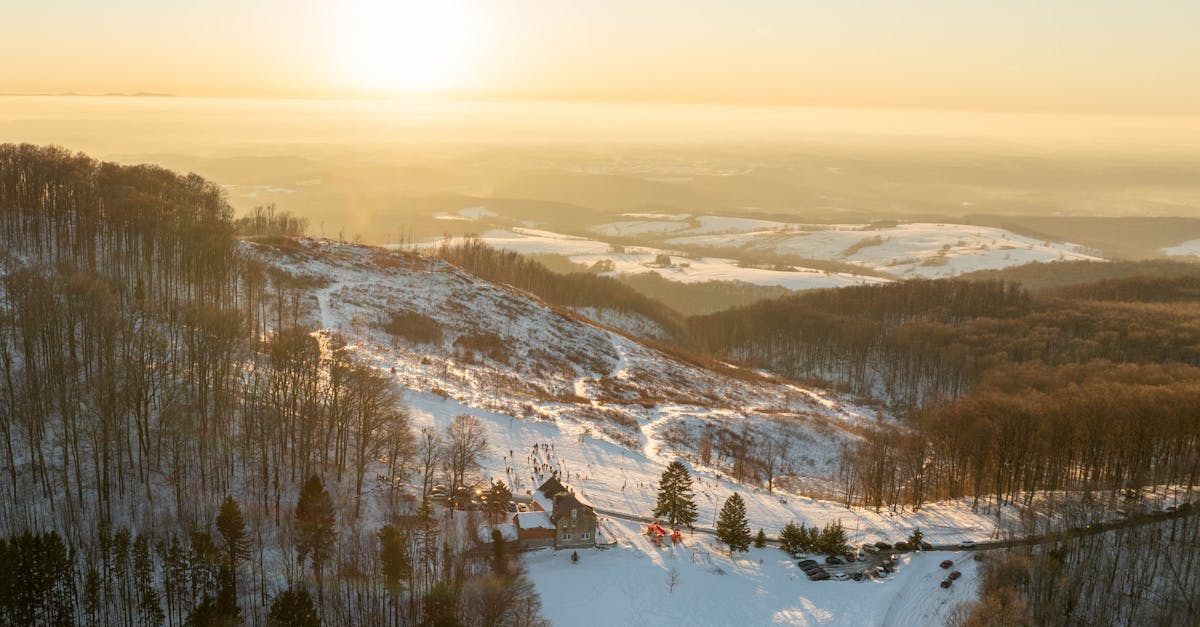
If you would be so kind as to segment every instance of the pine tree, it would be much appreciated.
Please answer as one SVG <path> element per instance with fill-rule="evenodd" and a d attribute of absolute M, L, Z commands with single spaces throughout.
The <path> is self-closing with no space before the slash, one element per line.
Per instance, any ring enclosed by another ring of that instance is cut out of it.
<path fill-rule="evenodd" d="M 235 616 L 240 614 L 240 610 L 237 605 L 238 591 L 237 580 L 237 570 L 238 562 L 249 557 L 249 544 L 246 534 L 244 520 L 238 504 L 231 496 L 226 496 L 220 508 L 216 521 L 216 526 L 225 543 L 225 562 L 222 568 L 229 581 L 222 581 L 222 591 L 227 583 L 230 589 L 225 591 L 225 596 L 218 598 L 225 603 L 232 603 L 232 611 Z"/>
<path fill-rule="evenodd" d="M 412 565 L 407 546 L 407 539 L 393 525 L 386 525 L 379 530 L 381 568 L 386 589 L 392 597 L 393 609 L 393 621 L 399 625 L 400 602 L 399 597 L 403 587 L 403 582 L 411 577 Z"/>
<path fill-rule="evenodd" d="M 500 577 L 506 577 L 508 573 L 508 559 L 506 542 L 500 529 L 492 529 L 491 535 L 493 554 L 493 573 Z"/>
<path fill-rule="evenodd" d="M 323 588 L 323 567 L 332 555 L 336 537 L 335 516 L 332 499 L 318 476 L 314 474 L 310 477 L 301 490 L 296 510 L 296 544 L 298 559 L 301 564 L 310 556 L 320 596 Z"/>
<path fill-rule="evenodd" d="M 487 504 L 487 511 L 493 521 L 498 519 L 504 515 L 507 511 L 508 504 L 512 499 L 512 495 L 510 490 L 504 482 L 497 480 L 492 483 L 488 493 Z"/>
<path fill-rule="evenodd" d="M 716 527 L 716 535 L 719 540 L 729 546 L 731 556 L 734 550 L 743 552 L 747 551 L 751 543 L 751 535 L 746 514 L 746 509 L 744 501 L 738 493 L 733 493 L 726 501 L 720 511 Z"/>
<path fill-rule="evenodd" d="M 804 536 L 800 528 L 794 521 L 790 521 L 780 532 L 779 538 L 781 549 L 793 557 L 802 552 L 801 547 L 804 541 Z"/>
<path fill-rule="evenodd" d="M 816 545 L 816 549 L 821 553 L 832 555 L 844 553 L 847 536 L 844 527 L 839 520 L 832 523 L 828 523 L 822 530 Z"/>
<path fill-rule="evenodd" d="M 282 591 L 273 599 L 267 618 L 269 627 L 320 627 L 320 618 L 309 592 L 304 586 L 300 585 Z"/>
<path fill-rule="evenodd" d="M 913 550 L 921 550 L 924 537 L 924 535 L 920 530 L 918 526 L 909 537 L 908 542 Z"/>
<path fill-rule="evenodd" d="M 658 518 L 664 518 L 672 527 L 685 526 L 691 529 L 697 517 L 697 512 L 692 489 L 692 479 L 686 467 L 682 462 L 677 460 L 670 463 L 661 476 L 657 501 L 654 511 L 654 516 Z"/>
<path fill-rule="evenodd" d="M 757 534 L 754 539 L 753 544 L 755 548 L 763 548 L 766 546 L 767 540 L 764 530 L 760 528 Z"/>

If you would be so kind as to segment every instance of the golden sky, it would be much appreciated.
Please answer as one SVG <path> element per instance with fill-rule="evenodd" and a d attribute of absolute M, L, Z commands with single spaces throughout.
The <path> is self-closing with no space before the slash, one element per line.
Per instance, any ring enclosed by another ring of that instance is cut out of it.
<path fill-rule="evenodd" d="M 8 0 L 0 26 L 0 93 L 54 93 L 163 92 L 189 96 L 356 97 L 418 92 L 467 97 L 989 109 L 1200 114 L 1200 1 L 1188 0 L 652 0 L 156 0 Z"/>

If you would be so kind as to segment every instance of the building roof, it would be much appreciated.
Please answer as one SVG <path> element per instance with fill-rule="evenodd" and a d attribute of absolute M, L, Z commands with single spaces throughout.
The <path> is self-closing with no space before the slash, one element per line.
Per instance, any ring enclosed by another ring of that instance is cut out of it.
<path fill-rule="evenodd" d="M 592 507 L 582 502 L 576 497 L 574 493 L 568 492 L 557 496 L 554 501 L 553 511 L 550 516 L 550 521 L 556 522 L 561 518 L 569 515 L 574 510 L 578 508 L 584 509 L 587 513 L 591 514 L 595 512 Z"/>
<path fill-rule="evenodd" d="M 492 529 L 500 530 L 502 538 L 506 541 L 514 541 L 518 539 L 518 533 L 516 527 L 511 523 L 503 523 L 505 524 L 487 525 L 482 525 L 478 528 L 477 533 L 478 539 L 484 543 L 492 543 Z"/>
<path fill-rule="evenodd" d="M 549 529 L 553 530 L 555 528 L 547 512 L 540 511 L 534 512 L 523 512 L 515 514 L 514 520 L 518 529 Z"/>
<path fill-rule="evenodd" d="M 556 476 L 552 475 L 550 479 L 546 480 L 537 490 L 548 497 L 552 498 L 558 493 L 566 491 L 566 489 Z"/>

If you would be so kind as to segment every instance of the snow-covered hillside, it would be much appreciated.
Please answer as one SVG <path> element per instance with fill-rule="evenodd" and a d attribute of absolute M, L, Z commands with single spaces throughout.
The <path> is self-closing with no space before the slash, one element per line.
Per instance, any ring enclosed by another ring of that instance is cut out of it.
<path fill-rule="evenodd" d="M 717 435 L 743 432 L 743 427 L 758 435 L 787 430 L 796 439 L 798 474 L 821 482 L 828 479 L 841 444 L 853 436 L 843 428 L 872 418 L 873 412 L 829 395 L 730 368 L 722 373 L 663 354 L 569 312 L 548 306 L 527 293 L 488 283 L 440 261 L 409 253 L 395 253 L 316 240 L 303 240 L 304 253 L 286 252 L 245 243 L 250 253 L 306 280 L 309 318 L 313 325 L 344 337 L 353 349 L 391 371 L 412 396 L 423 393 L 463 405 L 458 411 L 485 411 L 528 422 L 566 428 L 572 438 L 582 435 L 615 443 L 658 464 L 679 454 L 692 455 L 700 433 L 706 429 Z M 437 327 L 438 339 L 417 342 L 387 333 L 383 327 L 395 315 L 416 315 Z M 730 462 L 717 459 L 716 467 Z"/>
<path fill-rule="evenodd" d="M 244 243 L 245 253 L 303 280 L 302 306 L 321 339 L 343 338 L 359 357 L 387 372 L 403 387 L 415 426 L 443 428 L 464 412 L 481 418 L 490 444 L 481 479 L 503 479 L 520 495 L 555 473 L 601 513 L 604 534 L 616 544 L 608 549 L 585 549 L 578 565 L 551 549 L 523 557 L 550 621 L 563 625 L 787 624 L 878 625 L 936 625 L 974 592 L 977 578 L 969 558 L 954 557 L 965 577 L 948 591 L 937 586 L 945 553 L 905 557 L 898 572 L 882 581 L 808 581 L 778 549 L 768 548 L 728 558 L 704 532 L 688 533 L 680 547 L 656 549 L 640 535 L 641 524 L 624 519 L 652 515 L 658 478 L 669 461 L 682 458 L 694 477 L 699 529 L 712 528 L 718 508 L 734 491 L 743 494 L 751 527 L 775 536 L 789 520 L 817 526 L 840 520 L 852 544 L 905 538 L 918 526 L 935 545 L 998 538 L 1006 530 L 1047 520 L 1014 503 L 997 513 L 973 509 L 971 500 L 925 504 L 919 511 L 851 508 L 804 494 L 833 493 L 837 454 L 862 426 L 884 418 L 841 397 L 728 367 L 714 370 L 659 351 L 515 289 L 485 282 L 435 258 L 316 240 L 301 240 L 298 251 Z M 706 433 L 718 439 L 745 433 L 754 438 L 790 438 L 789 476 L 776 479 L 776 493 L 730 478 L 732 460 L 717 453 L 704 464 L 696 445 Z M 393 314 L 418 314 L 436 322 L 439 336 L 419 343 L 383 330 Z M 365 507 L 373 519 L 384 512 L 388 485 L 367 486 Z M 664 580 L 674 568 L 680 584 L 670 593 Z"/>
<path fill-rule="evenodd" d="M 798 290 L 828 288 L 885 281 L 894 278 L 945 278 L 979 270 L 997 269 L 1036 262 L 1102 260 L 1076 245 L 1022 236 L 1002 228 L 946 223 L 847 224 L 805 224 L 727 216 L 654 213 L 629 213 L 588 229 L 595 237 L 582 237 L 538 229 L 508 226 L 483 230 L 480 239 L 493 247 L 529 254 L 558 254 L 608 275 L 653 272 L 675 282 L 733 281 Z M 836 271 L 779 263 L 782 258 L 838 263 Z M 477 207 L 439 218 L 480 221 L 488 216 Z M 1169 254 L 1194 254 L 1187 244 L 1163 251 Z M 661 263 L 665 254 L 671 263 Z"/>

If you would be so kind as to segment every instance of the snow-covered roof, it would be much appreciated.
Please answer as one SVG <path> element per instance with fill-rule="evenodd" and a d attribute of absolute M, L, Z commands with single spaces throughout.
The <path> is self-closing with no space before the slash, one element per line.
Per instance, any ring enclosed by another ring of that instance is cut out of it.
<path fill-rule="evenodd" d="M 544 511 L 539 511 L 535 512 L 516 513 L 516 523 L 519 528 L 524 529 L 555 529 L 554 525 L 550 521 L 549 513 Z"/>
<path fill-rule="evenodd" d="M 544 510 L 547 511 L 552 511 L 553 507 L 553 499 L 549 498 L 540 491 L 535 490 L 531 496 L 532 501 Z"/>
<path fill-rule="evenodd" d="M 477 536 L 480 542 L 489 543 L 492 541 L 492 530 L 496 529 L 500 531 L 503 539 L 507 541 L 514 541 L 518 539 L 518 533 L 515 525 L 510 523 L 492 525 L 482 525 L 477 528 Z"/>

